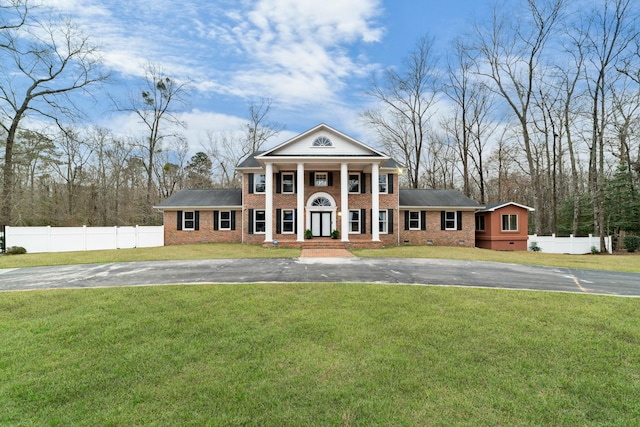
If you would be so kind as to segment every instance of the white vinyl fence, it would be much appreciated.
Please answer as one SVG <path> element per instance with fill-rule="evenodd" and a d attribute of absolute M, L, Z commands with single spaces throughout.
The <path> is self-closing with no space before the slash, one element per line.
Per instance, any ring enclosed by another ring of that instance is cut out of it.
<path fill-rule="evenodd" d="M 5 248 L 16 246 L 24 247 L 28 253 L 77 251 L 111 249 L 151 247 L 164 246 L 164 226 L 86 227 L 53 227 L 49 226 L 37 227 L 15 227 L 5 226 Z"/>
<path fill-rule="evenodd" d="M 575 237 L 571 235 L 568 237 L 556 237 L 554 233 L 550 236 L 528 235 L 528 249 L 534 241 L 542 252 L 549 253 L 572 254 L 580 254 L 591 253 L 592 247 L 595 247 L 598 252 L 600 252 L 600 237 L 590 235 L 587 237 Z M 612 241 L 610 235 L 605 238 L 605 250 L 612 254 Z"/>

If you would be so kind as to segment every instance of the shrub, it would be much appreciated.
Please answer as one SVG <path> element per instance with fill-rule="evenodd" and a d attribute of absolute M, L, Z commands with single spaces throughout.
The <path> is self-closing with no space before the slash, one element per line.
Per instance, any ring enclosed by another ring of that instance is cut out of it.
<path fill-rule="evenodd" d="M 598 254 L 599 252 L 599 251 L 596 246 L 591 246 L 591 250 L 590 248 L 591 254 Z"/>
<path fill-rule="evenodd" d="M 305 239 L 311 239 L 313 236 L 312 230 L 310 229 L 306 229 L 304 235 Z"/>
<path fill-rule="evenodd" d="M 8 248 L 7 247 L 6 254 L 11 255 L 25 254 L 27 251 L 24 247 L 16 246 L 12 246 Z"/>
<path fill-rule="evenodd" d="M 336 229 L 332 231 L 331 234 L 332 239 L 338 239 L 340 238 L 340 234 L 339 230 Z"/>
<path fill-rule="evenodd" d="M 633 252 L 640 247 L 640 237 L 638 236 L 625 236 L 623 240 L 625 246 L 628 252 Z"/>
<path fill-rule="evenodd" d="M 538 252 L 541 251 L 541 247 L 538 246 L 537 242 L 533 241 L 532 241 L 529 247 L 530 250 L 534 252 Z"/>

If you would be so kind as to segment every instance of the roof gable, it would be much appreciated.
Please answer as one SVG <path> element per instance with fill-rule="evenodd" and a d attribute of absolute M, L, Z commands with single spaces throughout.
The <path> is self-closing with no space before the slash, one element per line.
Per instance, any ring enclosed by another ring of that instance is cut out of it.
<path fill-rule="evenodd" d="M 536 210 L 534 208 L 523 205 L 513 202 L 500 202 L 498 203 L 490 204 L 485 207 L 486 208 L 480 211 L 481 212 L 492 212 L 507 206 L 515 206 L 532 212 Z"/>
<path fill-rule="evenodd" d="M 281 157 L 370 157 L 387 158 L 389 157 L 380 152 L 355 139 L 348 136 L 325 124 L 321 124 L 257 156 L 258 158 Z"/>

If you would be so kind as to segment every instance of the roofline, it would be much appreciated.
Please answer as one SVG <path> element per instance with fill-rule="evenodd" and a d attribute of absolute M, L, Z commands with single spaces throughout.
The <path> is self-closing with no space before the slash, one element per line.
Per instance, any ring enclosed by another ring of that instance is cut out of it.
<path fill-rule="evenodd" d="M 535 209 L 518 203 L 512 202 L 506 202 L 499 205 L 489 208 L 484 209 L 480 212 L 492 212 L 496 210 L 509 205 L 513 205 L 527 210 L 531 212 L 535 211 Z"/>
<path fill-rule="evenodd" d="M 467 206 L 412 206 L 400 205 L 399 208 L 402 209 L 422 209 L 445 210 L 462 210 L 475 211 L 484 208 L 484 206 L 475 207 Z"/>
<path fill-rule="evenodd" d="M 168 210 L 187 210 L 210 209 L 230 209 L 228 210 L 237 209 L 242 209 L 242 205 L 218 206 L 208 206 L 210 205 L 202 206 L 186 206 L 183 205 L 179 206 L 153 206 L 154 209 L 163 210 L 161 211 Z"/>

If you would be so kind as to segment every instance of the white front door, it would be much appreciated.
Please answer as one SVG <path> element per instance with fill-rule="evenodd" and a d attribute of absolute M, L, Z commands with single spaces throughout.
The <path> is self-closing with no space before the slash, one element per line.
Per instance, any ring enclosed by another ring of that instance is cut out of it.
<path fill-rule="evenodd" d="M 331 212 L 311 212 L 311 227 L 312 233 L 314 237 L 331 237 Z"/>

